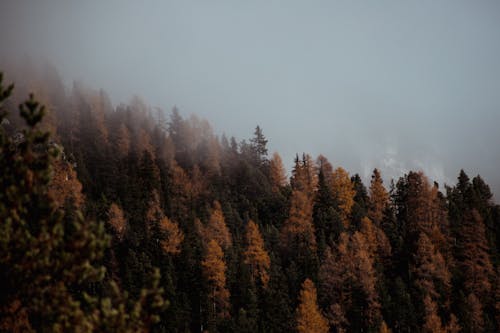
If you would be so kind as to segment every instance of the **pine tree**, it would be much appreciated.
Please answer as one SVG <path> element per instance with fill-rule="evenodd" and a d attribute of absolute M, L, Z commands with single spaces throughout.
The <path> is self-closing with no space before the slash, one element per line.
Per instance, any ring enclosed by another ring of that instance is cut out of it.
<path fill-rule="evenodd" d="M 151 289 L 143 291 L 137 303 L 132 303 L 113 281 L 103 281 L 105 269 L 97 263 L 102 259 L 109 242 L 102 224 L 85 220 L 81 212 L 72 204 L 61 209 L 49 194 L 52 166 L 57 155 L 57 148 L 49 143 L 49 133 L 41 131 L 38 126 L 46 110 L 32 96 L 20 106 L 20 112 L 27 125 L 20 142 L 16 142 L 0 128 L 0 222 L 0 282 L 2 286 L 0 316 L 0 328 L 13 331 L 16 326 L 24 331 L 51 331 L 55 332 L 70 331 L 84 332 L 101 331 L 119 331 L 126 332 L 147 331 L 159 319 L 157 313 L 163 309 L 164 302 L 161 296 L 162 290 L 158 288 L 159 274 L 152 277 Z M 6 89 L 2 86 L 0 74 L 0 105 L 11 93 L 12 85 Z M 101 294 L 94 294 L 96 287 L 106 290 Z M 7 113 L 2 111 L 0 117 L 1 124 Z"/>
<path fill-rule="evenodd" d="M 328 321 L 323 316 L 321 313 L 317 303 L 317 294 L 316 289 L 313 283 L 310 279 L 306 279 L 302 285 L 302 289 L 299 298 L 299 305 L 296 311 L 297 331 L 300 333 L 325 333 L 329 331 Z"/>

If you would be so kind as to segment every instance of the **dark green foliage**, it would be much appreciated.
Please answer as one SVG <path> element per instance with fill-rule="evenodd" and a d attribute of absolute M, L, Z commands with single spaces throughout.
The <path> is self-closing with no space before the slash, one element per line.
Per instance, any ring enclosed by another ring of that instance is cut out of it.
<path fill-rule="evenodd" d="M 58 155 L 57 146 L 49 143 L 50 134 L 38 128 L 46 110 L 30 95 L 29 99 L 18 107 L 27 127 L 20 133 L 19 140 L 10 137 L 0 128 L 0 241 L 0 276 L 1 294 L 0 325 L 3 330 L 44 331 L 58 332 L 69 331 L 87 332 L 100 331 L 112 331 L 133 332 L 150 328 L 159 320 L 157 313 L 163 309 L 164 303 L 158 283 L 160 278 L 157 270 L 143 286 L 151 286 L 151 289 L 141 289 L 136 303 L 131 302 L 126 293 L 121 291 L 115 281 L 105 280 L 106 270 L 101 263 L 110 238 L 105 234 L 103 224 L 85 219 L 81 212 L 69 202 L 62 208 L 57 207 L 48 192 L 52 174 L 51 166 Z M 4 89 L 0 81 L 0 104 L 9 96 L 12 86 Z M 0 124 L 5 119 L 6 111 L 0 115 Z"/>

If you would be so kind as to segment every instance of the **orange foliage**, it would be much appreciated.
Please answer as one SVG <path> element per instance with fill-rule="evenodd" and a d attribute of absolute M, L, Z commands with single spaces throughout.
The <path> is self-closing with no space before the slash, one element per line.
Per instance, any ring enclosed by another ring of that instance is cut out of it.
<path fill-rule="evenodd" d="M 384 212 L 389 203 L 389 195 L 384 186 L 380 173 L 377 169 L 374 169 L 370 185 L 369 192 L 369 203 L 368 216 L 378 227 L 382 221 Z"/>
<path fill-rule="evenodd" d="M 165 253 L 170 254 L 179 254 L 181 251 L 180 246 L 184 239 L 184 235 L 182 231 L 178 227 L 177 223 L 172 222 L 169 218 L 163 217 L 160 221 L 160 232 L 162 233 L 162 237 L 161 246 Z"/>
<path fill-rule="evenodd" d="M 310 279 L 306 279 L 302 285 L 302 289 L 300 292 L 299 301 L 299 305 L 296 312 L 297 329 L 299 333 L 325 333 L 329 331 L 328 322 L 321 313 L 318 307 L 317 300 L 317 292 L 313 283 Z"/>
<path fill-rule="evenodd" d="M 215 201 L 210 216 L 208 223 L 206 227 L 202 228 L 202 237 L 204 237 L 205 241 L 210 240 L 214 240 L 224 249 L 229 249 L 232 245 L 232 238 L 230 233 L 226 225 L 225 220 L 220 203 L 217 201 Z"/>
<path fill-rule="evenodd" d="M 229 292 L 226 288 L 226 266 L 223 252 L 217 241 L 212 240 L 208 243 L 205 256 L 201 264 L 203 269 L 203 273 L 209 284 L 211 291 L 211 297 L 215 312 L 220 317 L 225 317 L 229 316 L 228 310 L 229 306 Z"/>
<path fill-rule="evenodd" d="M 264 247 L 264 243 L 262 237 L 260 233 L 257 225 L 251 220 L 247 224 L 246 236 L 247 248 L 244 253 L 244 263 L 250 265 L 252 272 L 252 276 L 258 276 L 263 285 L 266 286 L 269 280 L 269 276 L 268 271 L 270 267 L 270 258 L 267 252 Z"/>
<path fill-rule="evenodd" d="M 339 167 L 333 172 L 332 177 L 332 192 L 335 200 L 338 204 L 339 208 L 339 214 L 342 222 L 345 228 L 347 229 L 350 223 L 349 220 L 351 215 L 351 211 L 354 204 L 354 197 L 356 193 L 353 185 L 351 181 L 348 173 L 343 168 Z"/>
<path fill-rule="evenodd" d="M 110 224 L 115 232 L 117 237 L 119 240 L 123 240 L 124 235 L 127 227 L 127 221 L 124 216 L 122 209 L 116 204 L 112 203 L 108 211 L 108 220 L 109 224 Z"/>
<path fill-rule="evenodd" d="M 282 159 L 276 151 L 273 155 L 269 165 L 269 174 L 273 192 L 278 192 L 280 188 L 286 185 L 287 181 L 286 171 L 283 165 Z"/>

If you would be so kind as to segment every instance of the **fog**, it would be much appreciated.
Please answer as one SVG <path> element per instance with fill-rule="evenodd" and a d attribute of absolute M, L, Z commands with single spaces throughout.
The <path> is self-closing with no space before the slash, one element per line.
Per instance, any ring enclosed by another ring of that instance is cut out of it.
<path fill-rule="evenodd" d="M 461 167 L 471 176 L 481 174 L 499 198 L 500 187 L 500 3 L 496 1 L 290 1 L 4 1 L 0 2 L 0 70 L 12 59 L 28 58 L 55 65 L 68 87 L 76 79 L 94 88 L 103 88 L 109 93 L 114 104 L 129 101 L 133 95 L 139 95 L 150 105 L 168 110 L 176 105 L 184 116 L 194 113 L 209 120 L 217 132 L 243 139 L 251 136 L 256 125 L 260 125 L 269 141 L 270 151 L 279 151 L 289 168 L 296 152 L 307 152 L 314 156 L 322 153 L 336 165 L 361 174 L 367 180 L 374 166 L 382 169 L 384 178 L 398 177 L 410 169 L 422 170 L 431 178 L 441 183 L 454 183 Z"/>

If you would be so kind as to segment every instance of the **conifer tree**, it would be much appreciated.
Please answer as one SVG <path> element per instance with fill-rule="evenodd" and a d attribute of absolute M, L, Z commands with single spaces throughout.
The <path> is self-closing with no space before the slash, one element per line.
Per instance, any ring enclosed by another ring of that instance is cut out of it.
<path fill-rule="evenodd" d="M 337 203 L 339 210 L 340 218 L 346 230 L 350 224 L 351 211 L 354 204 L 354 197 L 356 193 L 347 171 L 340 167 L 335 169 L 332 175 L 332 190 L 335 202 Z"/>
<path fill-rule="evenodd" d="M 159 274 L 153 276 L 151 289 L 143 290 L 137 303 L 132 303 L 113 281 L 104 281 L 105 269 L 99 264 L 109 243 L 102 224 L 85 220 L 81 212 L 73 204 L 60 209 L 49 194 L 49 185 L 51 181 L 51 168 L 58 152 L 55 146 L 49 144 L 49 133 L 41 131 L 38 126 L 46 111 L 32 96 L 18 108 L 28 127 L 22 132 L 22 141 L 16 142 L 0 127 L 0 228 L 0 282 L 2 286 L 0 316 L 0 327 L 9 331 L 19 324 L 23 331 L 51 331 L 55 332 L 72 331 L 79 332 L 112 331 L 132 332 L 149 330 L 158 319 L 157 313 L 163 309 L 164 302 L 161 296 L 162 290 L 158 288 Z M 3 88 L 0 74 L 0 105 L 11 93 L 13 87 Z M 95 288 L 108 289 L 101 294 L 94 294 Z M 2 110 L 0 116 L 0 124 L 7 114 Z"/>
<path fill-rule="evenodd" d="M 317 303 L 317 294 L 316 289 L 313 283 L 310 279 L 306 279 L 302 285 L 302 289 L 300 292 L 299 301 L 299 305 L 296 311 L 297 331 L 300 333 L 325 333 L 329 331 L 328 322 L 321 313 Z"/>
<path fill-rule="evenodd" d="M 126 231 L 127 225 L 127 221 L 124 216 L 123 210 L 116 204 L 112 203 L 108 211 L 108 222 L 111 226 L 118 240 L 123 240 Z"/>
<path fill-rule="evenodd" d="M 264 243 L 262 237 L 260 233 L 257 225 L 251 220 L 247 223 L 246 237 L 247 247 L 244 253 L 244 263 L 251 266 L 251 272 L 253 278 L 258 277 L 263 286 L 267 286 L 269 280 L 269 276 L 268 271 L 270 267 L 270 259 L 268 254 L 264 247 Z"/>
<path fill-rule="evenodd" d="M 316 250 L 316 242 L 313 222 L 312 221 L 312 204 L 308 198 L 307 195 L 300 191 L 293 191 L 292 193 L 289 217 L 284 223 L 281 232 L 281 238 L 284 246 L 290 249 Z"/>
<path fill-rule="evenodd" d="M 374 169 L 370 185 L 369 192 L 369 203 L 368 216 L 372 222 L 379 226 L 383 219 L 383 215 L 389 203 L 389 197 L 388 193 L 383 185 L 381 175 L 378 169 Z"/>
<path fill-rule="evenodd" d="M 222 249 L 216 240 L 210 240 L 207 246 L 205 256 L 201 263 L 204 275 L 208 283 L 209 287 L 210 307 L 209 312 L 211 316 L 212 325 L 216 323 L 217 318 L 224 318 L 229 316 L 229 292 L 226 288 L 226 264 L 224 260 L 224 255 Z"/>
<path fill-rule="evenodd" d="M 287 182 L 286 173 L 282 160 L 279 154 L 275 152 L 272 157 L 270 161 L 269 168 L 269 176 L 273 192 L 279 192 L 280 189 L 285 186 Z"/>

